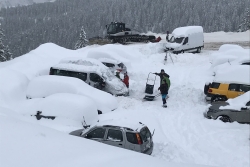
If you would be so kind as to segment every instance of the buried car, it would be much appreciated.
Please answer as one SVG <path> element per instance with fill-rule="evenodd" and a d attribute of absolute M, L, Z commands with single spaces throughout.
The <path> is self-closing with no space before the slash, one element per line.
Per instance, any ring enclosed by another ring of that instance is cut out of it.
<path fill-rule="evenodd" d="M 101 91 L 90 86 L 81 80 L 77 78 L 71 77 L 58 76 L 50 75 L 46 75 L 44 76 L 40 76 L 33 79 L 29 83 L 26 91 L 26 95 L 27 99 L 42 98 L 44 98 L 51 95 L 59 93 L 67 93 L 85 96 L 93 100 L 94 104 L 97 108 L 97 110 L 101 111 L 102 113 L 106 113 L 115 110 L 117 107 L 118 103 L 116 98 L 108 93 Z"/>
<path fill-rule="evenodd" d="M 118 121 L 107 121 L 99 122 L 93 126 L 90 127 L 85 129 L 81 129 L 71 132 L 70 135 L 78 136 L 84 138 L 93 140 L 106 144 L 131 150 L 151 155 L 153 150 L 154 144 L 152 139 L 152 135 L 147 126 L 139 122 L 138 123 L 130 124 L 121 120 L 116 120 Z"/>
<path fill-rule="evenodd" d="M 236 121 L 240 123 L 250 123 L 250 91 L 249 91 L 244 94 L 238 97 L 233 99 L 229 99 L 228 101 L 224 102 L 217 102 L 211 103 L 211 105 L 205 113 L 204 111 L 204 116 L 207 118 L 212 119 L 210 118 L 215 119 L 219 118 L 221 121 L 226 122 L 232 122 Z"/>
<path fill-rule="evenodd" d="M 129 95 L 129 91 L 124 83 L 113 74 L 108 67 L 104 66 L 102 63 L 97 60 L 88 58 L 85 59 L 77 57 L 71 57 L 73 58 L 66 59 L 64 60 L 60 63 L 51 67 L 50 71 L 50 75 L 55 75 L 71 77 L 79 78 L 80 79 L 91 86 L 104 91 L 113 95 L 121 96 L 125 96 Z"/>

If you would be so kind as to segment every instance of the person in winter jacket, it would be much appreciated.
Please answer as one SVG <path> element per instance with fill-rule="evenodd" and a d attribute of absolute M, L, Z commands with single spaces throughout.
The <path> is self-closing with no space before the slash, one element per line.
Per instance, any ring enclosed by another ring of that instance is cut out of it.
<path fill-rule="evenodd" d="M 169 31 L 167 31 L 166 40 L 168 43 L 170 41 L 169 36 Z"/>
<path fill-rule="evenodd" d="M 127 72 L 124 73 L 124 77 L 123 81 L 127 88 L 129 88 L 129 75 L 128 77 Z"/>
<path fill-rule="evenodd" d="M 153 73 L 156 75 L 160 76 L 161 83 L 162 81 L 166 76 L 168 79 L 168 81 L 170 76 L 166 73 L 165 74 L 164 68 L 163 70 L 162 68 L 160 73 Z M 170 85 L 169 84 L 169 86 L 170 86 Z"/>
<path fill-rule="evenodd" d="M 168 93 L 169 88 L 170 86 L 170 80 L 168 79 L 167 79 L 164 78 L 161 83 L 161 86 L 157 89 L 160 90 L 162 97 L 163 107 L 167 107 L 166 100 Z M 169 80 L 168 82 L 167 80 L 168 80 Z"/>

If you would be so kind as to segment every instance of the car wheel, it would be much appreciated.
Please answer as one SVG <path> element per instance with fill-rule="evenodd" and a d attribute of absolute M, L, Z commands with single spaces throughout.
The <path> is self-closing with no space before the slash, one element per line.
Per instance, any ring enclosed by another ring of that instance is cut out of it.
<path fill-rule="evenodd" d="M 200 53 L 201 52 L 201 48 L 199 48 L 201 47 L 197 48 L 197 53 Z"/>
<path fill-rule="evenodd" d="M 181 53 L 184 53 L 184 50 L 182 50 Z"/>
<path fill-rule="evenodd" d="M 224 122 L 231 122 L 230 117 L 226 116 L 220 116 L 219 119 Z"/>

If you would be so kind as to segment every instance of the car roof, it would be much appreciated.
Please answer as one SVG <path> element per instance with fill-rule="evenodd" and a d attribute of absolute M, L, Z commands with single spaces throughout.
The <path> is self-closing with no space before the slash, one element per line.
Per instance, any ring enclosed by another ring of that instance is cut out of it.
<path fill-rule="evenodd" d="M 102 74 L 102 72 L 108 70 L 106 69 L 98 66 L 92 65 L 94 66 L 86 66 L 77 64 L 65 63 L 60 63 L 51 67 L 54 69 L 57 69 L 69 71 L 82 72 L 89 73 L 94 72 L 100 74 Z"/>
<path fill-rule="evenodd" d="M 99 58 L 98 60 L 102 62 L 110 63 L 117 64 L 122 63 L 119 61 L 114 59 L 108 58 Z"/>
<path fill-rule="evenodd" d="M 116 128 L 123 128 L 130 131 L 135 131 L 139 132 L 142 128 L 146 126 L 146 125 L 142 124 L 144 123 L 138 122 L 132 122 L 126 119 L 127 120 L 112 120 L 102 121 L 98 122 L 95 126 L 109 127 Z"/>

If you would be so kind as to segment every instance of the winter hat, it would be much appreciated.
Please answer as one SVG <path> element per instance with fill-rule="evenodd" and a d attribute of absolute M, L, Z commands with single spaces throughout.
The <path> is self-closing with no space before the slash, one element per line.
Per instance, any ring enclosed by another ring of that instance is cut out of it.
<path fill-rule="evenodd" d="M 164 69 L 161 69 L 161 72 L 165 72 Z"/>

